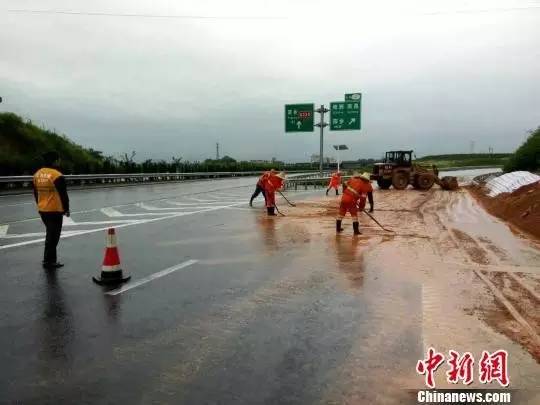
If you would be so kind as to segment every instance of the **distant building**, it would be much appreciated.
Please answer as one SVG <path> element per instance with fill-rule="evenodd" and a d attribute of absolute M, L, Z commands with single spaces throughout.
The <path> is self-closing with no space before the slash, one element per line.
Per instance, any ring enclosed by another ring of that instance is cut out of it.
<path fill-rule="evenodd" d="M 332 157 L 324 157 L 323 160 L 324 164 L 336 164 L 337 162 L 338 161 L 334 158 Z M 311 163 L 319 163 L 319 159 L 320 159 L 318 154 L 314 154 L 312 155 L 311 156 Z"/>

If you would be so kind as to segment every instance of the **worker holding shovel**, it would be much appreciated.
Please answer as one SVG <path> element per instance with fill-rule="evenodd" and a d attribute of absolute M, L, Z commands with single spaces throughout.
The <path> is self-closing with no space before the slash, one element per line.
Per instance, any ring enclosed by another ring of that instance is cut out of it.
<path fill-rule="evenodd" d="M 337 171 L 332 174 L 326 193 L 327 197 L 330 190 L 330 189 L 334 188 L 335 190 L 336 196 L 340 194 L 339 193 L 338 189 L 341 184 L 341 171 Z"/>
<path fill-rule="evenodd" d="M 370 180 L 370 175 L 366 172 L 362 174 L 355 172 L 352 177 L 343 187 L 343 192 L 340 204 L 338 217 L 336 220 L 336 232 L 338 233 L 343 231 L 343 230 L 340 224 L 348 211 L 353 219 L 353 226 L 354 234 L 357 235 L 361 234 L 359 229 L 358 210 L 364 210 L 366 203 L 366 197 L 369 201 L 370 205 L 370 212 L 373 212 L 374 207 L 373 196 L 373 189 Z"/>
<path fill-rule="evenodd" d="M 253 207 L 253 201 L 261 192 L 265 198 L 264 189 L 263 185 L 265 181 L 271 174 L 275 174 L 277 172 L 273 169 L 269 170 L 271 171 L 266 171 L 260 176 L 256 185 L 256 188 L 250 199 L 249 203 L 250 207 Z"/>
<path fill-rule="evenodd" d="M 268 177 L 264 181 L 262 185 L 266 202 L 267 214 L 270 216 L 276 216 L 275 210 L 276 206 L 275 201 L 275 193 L 283 188 L 286 177 L 285 172 L 277 173 L 270 173 Z"/>

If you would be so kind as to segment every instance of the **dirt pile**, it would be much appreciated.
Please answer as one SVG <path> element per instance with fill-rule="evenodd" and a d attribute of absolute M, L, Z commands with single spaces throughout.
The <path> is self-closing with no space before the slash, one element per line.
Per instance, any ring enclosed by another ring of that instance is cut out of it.
<path fill-rule="evenodd" d="M 472 193 L 490 213 L 510 223 L 520 229 L 540 239 L 540 182 L 536 182 L 522 187 L 511 193 L 504 193 L 494 197 L 488 197 L 480 187 L 470 187 Z"/>

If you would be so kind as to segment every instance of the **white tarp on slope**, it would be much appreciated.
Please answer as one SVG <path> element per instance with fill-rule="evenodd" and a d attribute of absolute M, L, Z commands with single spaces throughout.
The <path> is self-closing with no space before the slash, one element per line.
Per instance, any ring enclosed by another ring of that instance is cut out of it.
<path fill-rule="evenodd" d="M 488 181 L 485 186 L 488 191 L 488 196 L 493 197 L 503 193 L 512 192 L 521 187 L 535 182 L 540 181 L 540 176 L 526 171 L 515 171 L 494 178 Z"/>

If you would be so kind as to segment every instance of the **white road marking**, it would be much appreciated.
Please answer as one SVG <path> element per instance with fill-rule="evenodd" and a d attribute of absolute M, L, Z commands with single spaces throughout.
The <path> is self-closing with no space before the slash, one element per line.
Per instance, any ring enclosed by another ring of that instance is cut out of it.
<path fill-rule="evenodd" d="M 28 205 L 35 204 L 35 202 L 31 201 L 33 202 L 27 202 L 14 204 L 0 205 L 0 208 L 10 207 L 14 207 L 24 205 Z"/>
<path fill-rule="evenodd" d="M 145 220 L 129 219 L 122 219 L 124 220 L 118 219 L 120 220 L 100 221 L 92 221 L 80 222 L 65 223 L 62 225 L 67 226 L 76 226 L 95 225 L 115 224 L 132 223 L 137 223 Z"/>
<path fill-rule="evenodd" d="M 107 208 L 102 208 L 101 211 L 104 214 L 110 217 L 115 217 L 136 216 L 153 216 L 170 215 L 171 213 L 172 212 L 166 213 L 135 213 L 125 214 L 118 211 L 113 208 L 109 207 Z"/>
<path fill-rule="evenodd" d="M 247 211 L 256 212 L 260 212 L 255 208 L 250 208 L 232 207 L 225 207 L 226 209 L 237 210 Z"/>
<path fill-rule="evenodd" d="M 129 223 L 124 223 L 114 227 L 117 229 L 134 225 L 150 223 L 178 217 L 190 215 L 222 209 L 228 206 L 219 206 L 220 207 L 211 207 L 196 211 L 170 214 L 156 214 L 161 216 Z M 72 233 L 63 233 L 61 236 L 62 239 L 80 235 L 89 234 L 98 232 L 109 229 L 110 225 L 106 227 L 104 227 L 88 230 L 75 231 Z M 43 238 L 33 240 L 0 246 L 0 250 L 34 244 L 36 244 L 44 241 L 44 238 Z M 230 206 L 238 205 L 240 204 L 231 204 Z"/>
<path fill-rule="evenodd" d="M 152 211 L 167 211 L 171 212 L 171 210 L 177 210 L 178 213 L 182 211 L 178 211 L 178 210 L 183 208 L 176 207 L 177 208 L 167 207 L 158 207 L 151 205 L 143 203 L 137 203 L 136 206 L 145 210 Z M 196 208 L 200 208 L 195 206 L 191 206 L 189 207 L 182 207 L 184 208 L 182 209 Z"/>
<path fill-rule="evenodd" d="M 71 216 L 69 217 L 64 217 L 63 220 L 63 226 L 70 226 L 77 225 Z"/>
<path fill-rule="evenodd" d="M 200 202 L 213 202 L 218 203 L 221 201 L 217 199 L 200 199 L 193 197 L 188 197 L 185 199 L 187 199 Z"/>
<path fill-rule="evenodd" d="M 139 280 L 112 291 L 106 292 L 105 295 L 109 295 L 114 296 L 145 284 L 151 281 L 167 275 L 181 269 L 185 268 L 194 264 L 198 262 L 198 260 L 189 260 L 174 266 L 170 267 Z"/>
<path fill-rule="evenodd" d="M 0 237 L 2 237 L 6 235 L 9 227 L 9 225 L 0 225 Z"/>
<path fill-rule="evenodd" d="M 225 194 L 217 193 L 213 193 L 209 196 L 213 197 L 229 199 L 233 199 L 246 198 L 250 196 L 248 195 L 237 195 Z"/>
<path fill-rule="evenodd" d="M 193 203 L 179 202 L 167 200 L 165 202 L 172 205 L 189 208 L 192 207 L 199 208 L 203 208 L 203 206 L 214 206 L 217 204 L 221 204 L 221 206 L 224 202 L 225 201 L 204 202 L 195 202 Z M 224 203 L 243 203 L 246 201 L 228 201 Z"/>
<path fill-rule="evenodd" d="M 45 232 L 33 232 L 35 233 L 17 234 L 12 234 L 1 236 L 2 239 L 11 239 L 29 237 L 38 237 L 45 236 Z"/>
<path fill-rule="evenodd" d="M 16 234 L 12 234 L 1 236 L 0 237 L 2 239 L 17 239 L 33 237 L 43 237 L 46 235 L 45 232 L 33 232 L 35 233 Z M 65 231 L 64 234 L 65 235 L 71 236 L 75 234 L 78 234 L 82 231 Z"/>

